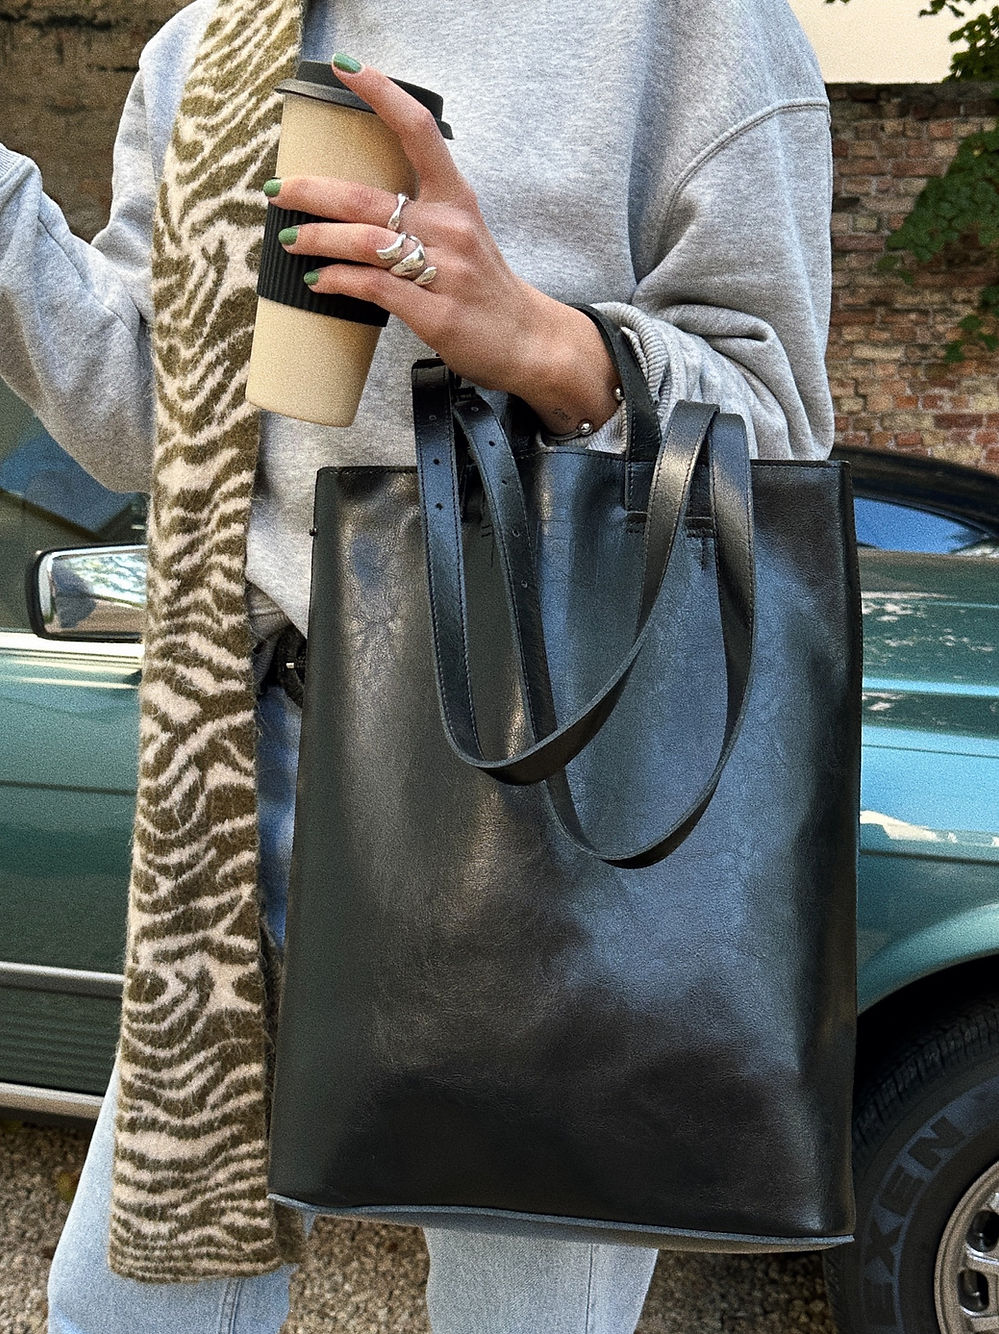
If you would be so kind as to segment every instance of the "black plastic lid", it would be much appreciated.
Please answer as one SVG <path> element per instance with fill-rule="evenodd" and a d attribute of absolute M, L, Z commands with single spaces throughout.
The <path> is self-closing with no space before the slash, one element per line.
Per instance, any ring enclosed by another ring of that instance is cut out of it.
<path fill-rule="evenodd" d="M 294 94 L 370 112 L 372 108 L 338 79 L 329 63 L 315 61 L 301 61 L 295 78 L 287 79 L 277 86 L 276 92 Z M 449 125 L 441 119 L 443 112 L 443 97 L 429 90 L 394 78 L 395 83 L 432 112 L 445 139 L 453 139 L 453 133 Z"/>

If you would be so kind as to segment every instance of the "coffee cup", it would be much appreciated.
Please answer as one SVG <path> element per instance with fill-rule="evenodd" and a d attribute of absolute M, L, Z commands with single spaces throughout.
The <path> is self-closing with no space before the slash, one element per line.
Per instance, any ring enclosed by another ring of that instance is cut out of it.
<path fill-rule="evenodd" d="M 347 426 L 353 423 L 380 333 L 389 314 L 376 305 L 345 296 L 316 293 L 303 282 L 306 272 L 332 262 L 329 258 L 287 253 L 277 236 L 285 228 L 328 219 L 271 204 L 268 211 L 257 291 L 258 303 L 245 397 L 255 406 L 293 418 L 331 426 Z M 396 134 L 322 62 L 302 61 L 294 78 L 286 80 L 275 90 L 285 96 L 275 177 L 326 176 L 358 181 L 394 194 L 416 195 L 419 183 Z M 442 119 L 443 100 L 431 91 L 397 80 L 393 81 L 432 111 L 446 139 L 453 135 Z"/>

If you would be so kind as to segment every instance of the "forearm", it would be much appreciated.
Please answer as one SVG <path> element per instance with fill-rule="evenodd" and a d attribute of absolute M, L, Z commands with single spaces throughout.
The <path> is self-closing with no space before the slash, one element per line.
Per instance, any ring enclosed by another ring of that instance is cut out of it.
<path fill-rule="evenodd" d="M 73 236 L 59 208 L 44 194 L 38 169 L 29 159 L 0 148 L 0 375 L 33 410 L 56 440 L 106 486 L 121 490 L 147 490 L 152 450 L 154 408 L 148 327 L 140 307 L 142 281 L 121 245 L 122 224 L 105 236 L 110 254 Z"/>

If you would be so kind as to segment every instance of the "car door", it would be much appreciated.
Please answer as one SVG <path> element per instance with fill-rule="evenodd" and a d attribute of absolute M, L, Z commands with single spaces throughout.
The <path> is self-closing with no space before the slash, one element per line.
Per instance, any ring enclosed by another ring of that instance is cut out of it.
<path fill-rule="evenodd" d="M 864 610 L 864 688 L 860 882 L 858 910 L 860 1003 L 863 1009 L 920 977 L 999 950 L 999 593 L 994 562 L 972 556 L 916 554 L 872 550 L 860 552 Z"/>
<path fill-rule="evenodd" d="M 139 645 L 115 643 L 68 643 L 38 638 L 29 629 L 24 591 L 26 571 L 37 549 L 144 540 L 144 498 L 111 493 L 84 474 L 10 392 L 0 383 L 0 1106 L 92 1114 L 110 1074 L 117 1032 L 137 754 L 137 693 L 142 655 Z"/>

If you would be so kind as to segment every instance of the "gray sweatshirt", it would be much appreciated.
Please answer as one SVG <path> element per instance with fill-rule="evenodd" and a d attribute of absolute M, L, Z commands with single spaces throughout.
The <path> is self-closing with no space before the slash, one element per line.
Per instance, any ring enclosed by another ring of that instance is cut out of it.
<path fill-rule="evenodd" d="M 830 299 L 831 160 L 828 104 L 815 56 L 785 0 L 586 0 L 487 0 L 423 0 L 416 15 L 406 0 L 313 0 L 307 11 L 305 55 L 319 60 L 340 49 L 397 77 L 441 91 L 455 135 L 451 150 L 513 272 L 557 299 L 598 304 L 632 335 L 664 418 L 679 398 L 712 401 L 747 418 L 753 450 L 763 457 L 825 458 L 832 444 L 832 406 L 824 366 Z M 0 146 L 0 376 L 31 406 L 54 437 L 107 487 L 148 490 L 154 437 L 154 398 L 150 349 L 150 248 L 157 184 L 188 68 L 215 1 L 195 0 L 165 25 L 144 50 L 116 140 L 112 218 L 90 245 L 72 235 L 30 160 Z M 248 537 L 249 604 L 261 635 L 287 618 L 307 628 L 312 496 L 315 471 L 329 464 L 414 462 L 409 366 L 431 350 L 394 317 L 381 337 L 360 409 L 350 428 L 325 428 L 263 413 L 257 487 Z M 620 411 L 590 441 L 604 449 L 620 441 Z"/>

